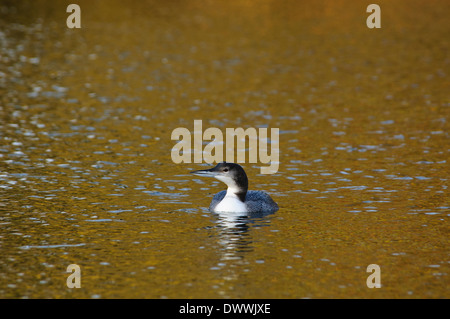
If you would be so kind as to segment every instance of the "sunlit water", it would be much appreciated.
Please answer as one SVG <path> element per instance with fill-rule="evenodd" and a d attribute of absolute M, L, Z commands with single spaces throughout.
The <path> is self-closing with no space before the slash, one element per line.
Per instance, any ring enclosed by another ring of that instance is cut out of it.
<path fill-rule="evenodd" d="M 0 298 L 449 298 L 449 287 L 449 117 L 449 41 L 448 2 L 431 6 L 422 1 L 378 1 L 382 9 L 382 29 L 367 29 L 365 6 L 350 1 L 316 2 L 245 1 L 233 4 L 198 1 L 169 3 L 161 2 L 78 1 L 82 9 L 82 29 L 66 28 L 66 3 L 42 1 L 19 3 L 3 1 L 0 8 Z M 253 190 L 266 190 L 281 207 L 275 214 L 241 217 L 216 215 L 207 210 L 212 196 L 226 186 L 218 181 L 190 175 L 190 171 L 207 167 L 199 164 L 173 164 L 171 131 L 180 126 L 192 130 L 195 118 L 203 120 L 203 127 L 276 127 L 280 129 L 280 166 L 277 175 L 260 175 L 260 164 L 244 164 Z M 380 265 L 382 288 L 369 289 L 366 285 L 368 264 Z M 81 266 L 81 289 L 66 287 L 67 265 Z"/>

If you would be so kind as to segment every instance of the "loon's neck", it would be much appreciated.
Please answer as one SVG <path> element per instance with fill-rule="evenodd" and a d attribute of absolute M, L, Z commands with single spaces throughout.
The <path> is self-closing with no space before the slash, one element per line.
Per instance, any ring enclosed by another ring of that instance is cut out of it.
<path fill-rule="evenodd" d="M 247 193 L 247 189 L 234 186 L 230 186 L 227 188 L 227 192 L 225 196 L 230 198 L 234 197 L 241 201 L 241 202 L 245 203 L 246 193 Z"/>

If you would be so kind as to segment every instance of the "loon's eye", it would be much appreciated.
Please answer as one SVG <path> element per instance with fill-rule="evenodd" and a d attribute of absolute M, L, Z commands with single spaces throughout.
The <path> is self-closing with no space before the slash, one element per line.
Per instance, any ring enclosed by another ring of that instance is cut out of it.
<path fill-rule="evenodd" d="M 226 168 L 222 170 L 225 172 L 228 172 L 228 168 Z"/>

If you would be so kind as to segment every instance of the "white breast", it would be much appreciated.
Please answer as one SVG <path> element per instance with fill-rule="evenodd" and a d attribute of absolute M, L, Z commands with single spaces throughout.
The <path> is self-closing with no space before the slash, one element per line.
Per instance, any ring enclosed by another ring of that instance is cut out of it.
<path fill-rule="evenodd" d="M 244 213 L 248 211 L 245 204 L 235 196 L 227 194 L 223 199 L 214 209 L 215 212 L 233 212 L 240 213 L 240 212 Z"/>

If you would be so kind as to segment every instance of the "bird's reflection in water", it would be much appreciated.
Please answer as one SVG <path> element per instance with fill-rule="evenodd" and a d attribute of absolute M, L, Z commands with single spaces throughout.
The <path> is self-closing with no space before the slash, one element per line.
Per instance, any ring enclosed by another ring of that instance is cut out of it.
<path fill-rule="evenodd" d="M 253 240 L 250 231 L 252 227 L 260 227 L 269 226 L 270 222 L 270 218 L 267 218 L 268 215 L 272 215 L 274 213 L 247 213 L 243 214 L 225 213 L 216 213 L 218 228 L 219 229 L 218 242 L 221 247 L 221 261 L 243 259 L 246 253 L 253 250 Z"/>
<path fill-rule="evenodd" d="M 217 235 L 219 248 L 218 251 L 220 261 L 215 269 L 220 270 L 220 277 L 224 280 L 215 287 L 218 294 L 225 298 L 230 298 L 229 292 L 233 290 L 242 272 L 247 270 L 249 262 L 246 258 L 246 255 L 252 252 L 254 248 L 254 240 L 252 237 L 252 229 L 269 226 L 271 218 L 269 217 L 274 213 L 249 213 L 245 214 L 219 213 L 215 213 L 218 231 Z"/>

